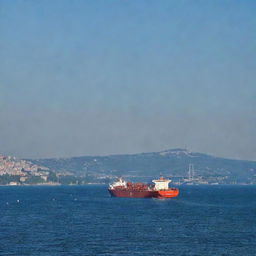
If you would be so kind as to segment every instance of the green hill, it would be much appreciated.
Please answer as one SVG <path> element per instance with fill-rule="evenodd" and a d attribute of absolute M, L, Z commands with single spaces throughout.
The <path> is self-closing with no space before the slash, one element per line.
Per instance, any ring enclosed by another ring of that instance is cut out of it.
<path fill-rule="evenodd" d="M 36 164 L 40 164 L 49 168 L 52 170 L 73 172 L 76 175 L 92 175 L 100 177 L 101 176 L 116 176 L 147 177 L 156 177 L 160 174 L 170 177 L 186 177 L 188 174 L 188 168 L 189 164 L 193 164 L 195 171 L 195 176 L 198 177 L 200 176 L 206 179 L 212 179 L 215 177 L 226 181 L 225 183 L 255 183 L 256 177 L 256 161 L 251 161 L 227 159 L 213 156 L 201 153 L 190 152 L 184 149 L 172 149 L 159 152 L 133 154 L 101 156 L 88 156 L 65 158 L 58 158 L 34 160 L 29 160 Z"/>

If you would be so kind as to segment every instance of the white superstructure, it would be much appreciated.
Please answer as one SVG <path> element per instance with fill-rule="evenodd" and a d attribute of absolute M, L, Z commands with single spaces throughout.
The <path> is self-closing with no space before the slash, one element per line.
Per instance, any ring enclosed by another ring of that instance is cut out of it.
<path fill-rule="evenodd" d="M 161 178 L 157 180 L 152 180 L 153 183 L 155 183 L 155 190 L 168 190 L 169 188 L 169 182 L 170 184 L 171 180 L 164 179 L 163 177 L 159 177 Z"/>
<path fill-rule="evenodd" d="M 125 181 L 121 178 L 118 179 L 118 180 L 109 185 L 109 188 L 113 189 L 115 187 L 120 187 L 118 186 L 126 187 L 127 186 L 127 182 Z"/>

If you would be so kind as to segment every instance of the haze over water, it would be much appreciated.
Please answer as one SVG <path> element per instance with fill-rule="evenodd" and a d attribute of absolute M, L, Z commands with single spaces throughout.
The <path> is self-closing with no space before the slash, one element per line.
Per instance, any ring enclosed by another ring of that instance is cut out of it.
<path fill-rule="evenodd" d="M 256 193 L 256 186 L 181 186 L 180 191 L 180 197 L 166 200 L 152 199 L 117 198 L 110 198 L 105 185 L 92 185 L 91 186 L 47 187 L 0 187 L 0 204 L 1 210 L 0 227 L 0 247 L 1 255 L 38 256 L 73 256 L 88 255 L 107 256 L 132 255 L 136 256 L 197 255 L 252 256 L 256 254 L 256 205 L 255 201 Z"/>
<path fill-rule="evenodd" d="M 157 1 L 146 0 L 130 1 L 91 1 L 75 0 L 36 1 L 0 0 L 0 121 L 0 148 L 2 153 L 24 158 L 64 157 L 86 155 L 102 155 L 145 152 L 155 152 L 170 148 L 186 148 L 194 152 L 199 152 L 231 158 L 256 160 L 256 132 L 255 106 L 256 98 L 255 75 L 256 66 L 255 1 L 202 1 L 167 0 Z"/>

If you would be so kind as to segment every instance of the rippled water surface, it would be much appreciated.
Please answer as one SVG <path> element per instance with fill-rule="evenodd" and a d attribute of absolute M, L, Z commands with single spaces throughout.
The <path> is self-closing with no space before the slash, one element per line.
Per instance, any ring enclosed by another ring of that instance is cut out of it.
<path fill-rule="evenodd" d="M 0 187 L 0 255 L 13 255 L 17 256 L 30 255 L 36 256 L 87 255 L 135 255 L 139 256 L 164 255 L 256 255 L 256 186 L 188 186 L 180 188 L 181 193 L 178 198 L 165 200 L 149 199 L 110 198 L 105 186 L 89 185 L 91 186 L 29 187 Z"/>

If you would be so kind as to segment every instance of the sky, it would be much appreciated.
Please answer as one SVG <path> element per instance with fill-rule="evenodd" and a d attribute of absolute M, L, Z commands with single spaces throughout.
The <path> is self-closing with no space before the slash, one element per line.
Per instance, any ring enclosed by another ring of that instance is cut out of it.
<path fill-rule="evenodd" d="M 185 148 L 194 152 L 200 152 L 228 158 L 256 160 L 256 29 L 256 2 L 252 0 L 240 1 L 218 0 L 214 1 L 186 0 L 159 1 L 143 0 L 132 1 L 124 0 L 95 1 L 77 0 L 46 0 L 42 1 L 26 0 L 0 0 L 0 153 L 25 158 L 68 157 L 72 156 L 122 154 L 144 152 L 153 152 L 174 148 Z"/>

